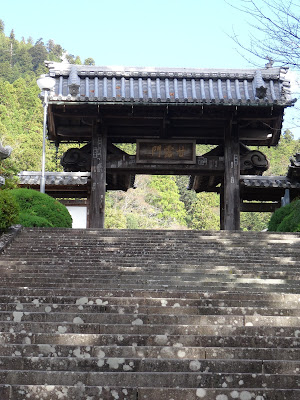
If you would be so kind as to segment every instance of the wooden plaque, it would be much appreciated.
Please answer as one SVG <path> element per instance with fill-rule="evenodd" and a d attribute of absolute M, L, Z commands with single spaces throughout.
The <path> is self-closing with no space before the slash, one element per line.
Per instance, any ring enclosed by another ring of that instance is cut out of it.
<path fill-rule="evenodd" d="M 156 164 L 196 164 L 196 141 L 172 140 L 146 140 L 137 140 L 137 150 L 136 161 L 137 163 Z"/>

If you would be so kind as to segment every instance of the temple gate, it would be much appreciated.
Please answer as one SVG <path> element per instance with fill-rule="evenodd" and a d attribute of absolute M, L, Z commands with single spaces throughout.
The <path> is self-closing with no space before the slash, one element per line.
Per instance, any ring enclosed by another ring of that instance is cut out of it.
<path fill-rule="evenodd" d="M 287 70 L 282 68 L 250 69 L 241 70 L 132 68 L 118 67 L 114 68 L 47 62 L 50 76 L 57 81 L 48 99 L 48 125 L 49 139 L 57 145 L 67 142 L 86 143 L 81 149 L 70 149 L 64 155 L 62 161 L 65 171 L 84 171 L 90 173 L 87 185 L 89 204 L 89 227 L 100 228 L 104 227 L 105 190 L 116 189 L 125 190 L 132 186 L 135 174 L 182 174 L 190 176 L 190 188 L 199 191 L 205 190 L 220 192 L 221 229 L 238 230 L 240 225 L 240 209 L 247 190 L 243 191 L 241 184 L 244 175 L 258 177 L 268 168 L 268 161 L 262 152 L 250 150 L 248 146 L 276 146 L 280 138 L 284 109 L 294 104 L 289 95 L 289 83 L 285 77 Z M 137 143 L 137 154 L 132 156 L 116 147 L 117 143 Z M 196 156 L 195 144 L 214 144 L 216 148 L 202 156 Z"/>

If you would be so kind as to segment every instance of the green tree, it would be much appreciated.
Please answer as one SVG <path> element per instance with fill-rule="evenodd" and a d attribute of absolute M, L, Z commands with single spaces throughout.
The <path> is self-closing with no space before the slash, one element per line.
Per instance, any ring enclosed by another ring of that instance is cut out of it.
<path fill-rule="evenodd" d="M 40 66 L 43 65 L 44 61 L 48 58 L 47 57 L 48 54 L 41 37 L 37 42 L 36 42 L 34 46 L 29 49 L 29 54 L 31 55 L 32 59 L 33 70 L 36 71 L 37 71 Z"/>
<path fill-rule="evenodd" d="M 189 182 L 189 177 L 187 176 L 177 176 L 175 177 L 180 196 L 180 201 L 182 201 L 185 207 L 186 213 L 186 220 L 187 226 L 190 226 L 193 215 L 193 207 L 194 203 L 198 200 L 197 195 L 195 191 L 193 190 L 187 190 L 187 189 Z"/>
<path fill-rule="evenodd" d="M 95 65 L 95 62 L 93 58 L 88 58 L 84 60 L 84 65 Z"/>
<path fill-rule="evenodd" d="M 190 225 L 191 229 L 202 230 L 220 230 L 219 208 L 219 204 L 218 197 L 215 193 L 197 193 L 197 200 L 192 206 L 192 217 Z"/>
<path fill-rule="evenodd" d="M 167 225 L 176 220 L 179 224 L 186 225 L 186 211 L 184 207 L 184 203 L 180 200 L 180 196 L 178 188 L 175 181 L 175 177 L 171 176 L 153 176 L 150 182 L 149 187 L 151 191 L 147 196 L 148 202 L 157 208 L 157 217 L 161 219 L 163 224 Z"/>

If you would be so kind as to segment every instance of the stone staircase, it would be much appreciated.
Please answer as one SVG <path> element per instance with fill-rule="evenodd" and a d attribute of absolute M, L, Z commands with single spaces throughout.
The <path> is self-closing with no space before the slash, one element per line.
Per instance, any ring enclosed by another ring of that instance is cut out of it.
<path fill-rule="evenodd" d="M 243 232 L 87 230 L 49 229 L 28 229 L 22 231 L 0 257 L 1 282 L 0 289 L 0 400 L 7 400 L 109 400 L 286 400 L 300 400 L 300 235 Z"/>

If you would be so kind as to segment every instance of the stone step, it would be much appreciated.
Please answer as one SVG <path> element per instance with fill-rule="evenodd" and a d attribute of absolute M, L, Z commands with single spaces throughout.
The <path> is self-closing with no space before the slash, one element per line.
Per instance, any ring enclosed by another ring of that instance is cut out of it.
<path fill-rule="evenodd" d="M 137 346 L 137 342 L 130 346 L 123 345 L 118 346 L 112 345 L 106 345 L 99 346 L 92 344 L 88 346 L 84 344 L 63 344 L 59 343 L 55 344 L 42 343 L 38 344 L 20 344 L 14 343 L 0 346 L 0 355 L 7 357 L 11 356 L 16 358 L 23 357 L 72 357 L 87 358 L 91 357 L 98 358 L 104 354 L 108 358 L 138 358 L 145 359 L 149 358 L 168 359 L 212 360 L 216 359 L 221 360 L 242 360 L 247 359 L 263 361 L 269 360 L 278 361 L 299 361 L 300 353 L 300 348 L 272 348 L 260 347 L 254 348 L 242 347 L 238 348 L 228 347 L 216 347 L 158 346 Z M 27 336 L 23 335 L 23 339 Z"/>
<path fill-rule="evenodd" d="M 233 327 L 230 325 L 219 326 L 213 325 L 167 325 L 140 325 L 110 324 L 84 323 L 79 325 L 74 323 L 58 322 L 17 322 L 1 321 L 0 332 L 13 333 L 27 332 L 34 333 L 53 333 L 58 332 L 63 329 L 68 333 L 95 334 L 118 334 L 135 335 L 139 334 L 144 335 L 183 335 L 230 336 L 260 336 L 298 338 L 300 335 L 300 328 L 296 327 L 249 326 Z"/>
<path fill-rule="evenodd" d="M 148 293 L 149 297 L 137 297 L 143 293 L 129 297 L 127 292 L 123 297 L 119 290 L 114 297 L 111 293 L 105 293 L 105 296 L 97 297 L 77 297 L 71 295 L 67 296 L 48 296 L 48 293 L 41 297 L 31 296 L 0 295 L 0 304 L 3 310 L 20 310 L 25 307 L 28 312 L 33 306 L 33 310 L 50 305 L 55 309 L 59 310 L 59 307 L 77 307 L 110 306 L 119 306 L 136 307 L 137 305 L 146 307 L 157 307 L 159 306 L 171 308 L 190 308 L 194 309 L 200 307 L 212 308 L 217 307 L 243 307 L 261 309 L 275 309 L 286 310 L 284 309 L 299 310 L 300 295 L 296 296 L 289 300 L 286 295 L 282 294 L 279 301 L 277 293 L 274 300 L 268 295 L 264 296 L 258 294 L 256 299 L 243 298 L 240 294 L 241 299 L 236 297 L 237 293 L 231 293 L 223 292 L 222 297 L 216 293 L 203 293 L 199 292 L 198 298 L 194 298 L 190 296 L 184 296 L 190 298 L 184 298 L 181 293 L 173 297 L 167 297 L 165 293 Z"/>
<path fill-rule="evenodd" d="M 94 293 L 93 290 L 104 290 L 109 286 L 113 292 L 118 289 L 130 291 L 138 290 L 143 291 L 153 290 L 162 291 L 167 289 L 173 291 L 177 290 L 189 292 L 194 292 L 198 293 L 198 289 L 196 284 L 192 282 L 171 282 L 167 281 L 149 282 L 130 283 L 123 283 L 116 279 L 108 285 L 107 283 L 89 283 L 87 289 L 83 291 L 81 282 L 69 282 L 68 284 L 64 284 L 65 290 L 74 290 L 77 292 L 80 290 L 86 294 Z M 208 291 L 236 291 L 247 292 L 250 290 L 254 293 L 271 293 L 286 292 L 295 294 L 300 293 L 300 284 L 294 282 L 294 284 L 287 285 L 283 282 L 279 283 L 271 280 L 259 280 L 253 283 L 236 282 L 234 281 L 225 283 L 217 282 L 201 282 L 201 289 Z M 57 289 L 58 284 L 53 282 L 46 282 L 34 282 L 30 283 L 30 287 L 35 293 L 38 289 L 45 290 Z M 15 283 L 8 279 L 5 282 L 5 288 L 13 288 L 20 289 L 29 287 L 29 283 L 24 283 L 21 279 Z"/>
<path fill-rule="evenodd" d="M 32 249 L 19 249 L 12 254 L 8 255 L 7 252 L 3 254 L 3 257 L 11 260 L 18 260 L 19 257 L 28 257 L 28 261 L 35 261 L 40 258 L 49 261 L 54 258 L 68 259 L 74 262 L 83 260 L 87 254 L 91 260 L 99 261 L 99 256 L 103 259 L 112 260 L 114 259 L 126 261 L 136 261 L 136 257 L 141 257 L 141 259 L 151 261 L 153 256 L 160 256 L 167 264 L 174 260 L 184 260 L 185 256 L 188 256 L 191 262 L 200 260 L 200 255 L 202 255 L 201 260 L 207 262 L 212 262 L 211 257 L 217 255 L 222 255 L 222 260 L 225 262 L 236 260 L 237 261 L 247 260 L 248 263 L 253 262 L 259 262 L 260 259 L 270 262 L 269 254 L 272 254 L 272 259 L 279 262 L 281 257 L 287 261 L 299 259 L 299 254 L 292 249 L 281 251 L 277 248 L 273 250 L 259 252 L 253 249 L 252 252 L 247 253 L 239 252 L 236 255 L 236 249 L 231 251 L 220 249 L 203 250 L 198 248 L 194 251 L 188 250 L 184 251 L 187 246 L 181 247 L 176 251 L 172 250 L 151 251 L 144 248 L 139 251 L 135 248 L 130 250 L 124 244 L 124 250 L 121 252 L 112 251 L 108 252 L 103 249 L 94 249 L 78 252 L 75 260 L 74 255 L 74 251 L 70 250 L 60 249 L 46 250 L 41 247 L 38 252 Z"/>
<path fill-rule="evenodd" d="M 26 268 L 14 269 L 8 268 L 2 270 L 4 275 L 8 272 L 10 279 L 18 279 L 21 272 L 25 279 L 32 279 L 36 277 L 46 279 L 58 279 L 59 277 L 65 279 L 83 279 L 87 280 L 95 278 L 112 279 L 116 277 L 120 277 L 130 279 L 152 279 L 155 277 L 160 277 L 163 279 L 178 279 L 179 272 L 183 280 L 200 279 L 208 279 L 221 280 L 225 279 L 227 281 L 238 279 L 285 279 L 288 284 L 289 280 L 298 280 L 300 279 L 297 275 L 300 271 L 300 269 L 294 269 L 288 268 L 284 271 L 272 271 L 252 270 L 244 272 L 238 268 L 232 269 L 229 267 L 225 270 L 213 271 L 200 268 L 196 269 L 184 269 L 180 271 L 180 269 L 168 269 L 138 270 L 119 266 L 114 268 L 107 269 L 101 268 L 87 269 L 84 274 L 80 267 L 64 268 L 64 269 L 57 267 L 53 268 L 49 271 L 48 267 L 43 269 L 39 266 L 38 268 L 30 266 Z"/>
<path fill-rule="evenodd" d="M 191 372 L 187 373 L 177 372 L 96 372 L 89 371 L 87 372 L 75 371 L 37 371 L 15 370 L 0 370 L 0 382 L 9 385 L 41 385 L 45 384 L 52 385 L 62 385 L 73 386 L 80 382 L 84 385 L 91 386 L 114 386 L 117 381 L 119 386 L 135 388 L 136 387 L 143 387 L 174 388 L 178 387 L 193 388 L 224 388 L 224 382 L 227 388 L 257 388 L 263 389 L 263 387 L 285 389 L 283 388 L 298 389 L 300 384 L 300 375 L 277 374 L 225 373 L 217 373 L 217 374 L 206 372 Z"/>
<path fill-rule="evenodd" d="M 150 269 L 146 268 L 127 267 L 117 266 L 108 267 L 98 266 L 100 267 L 87 268 L 83 272 L 80 266 L 74 267 L 69 267 L 54 266 L 50 264 L 51 270 L 49 270 L 49 266 L 26 266 L 2 268 L 3 274 L 8 273 L 11 278 L 18 278 L 21 272 L 26 277 L 35 277 L 37 274 L 39 277 L 52 278 L 60 277 L 88 279 L 89 276 L 106 278 L 117 276 L 143 277 L 146 278 L 156 276 L 164 276 L 165 278 L 177 276 L 180 273 L 182 277 L 202 277 L 222 279 L 222 278 L 233 279 L 240 277 L 247 278 L 264 278 L 294 279 L 299 280 L 299 276 L 300 268 L 287 268 L 278 270 L 270 269 L 270 272 L 266 269 L 241 269 L 237 267 L 231 268 L 230 266 L 214 270 L 210 269 L 196 268 L 190 269 L 182 267 L 180 268 L 162 268 L 159 270 L 155 268 Z"/>
<path fill-rule="evenodd" d="M 266 336 L 262 337 L 256 336 L 233 336 L 209 335 L 205 336 L 199 335 L 166 335 L 120 334 L 104 334 L 100 333 L 92 334 L 81 334 L 79 330 L 75 333 L 67 333 L 67 326 L 62 325 L 58 326 L 58 331 L 54 333 L 44 333 L 22 332 L 18 333 L 12 332 L 0 332 L 0 344 L 3 345 L 11 343 L 26 344 L 68 344 L 92 346 L 90 345 L 105 346 L 117 345 L 120 346 L 161 346 L 190 347 L 243 347 L 256 348 L 260 347 L 267 348 L 275 348 L 279 346 L 282 348 L 297 348 L 300 344 L 300 339 L 297 337 L 282 337 Z"/>
<path fill-rule="evenodd" d="M 179 372 L 186 373 L 199 371 L 199 373 L 203 373 L 207 372 L 214 373 L 262 373 L 298 374 L 300 362 L 296 361 L 279 361 L 237 360 L 204 360 L 178 359 L 164 359 L 120 358 L 112 357 L 108 358 L 104 356 L 95 358 L 90 357 L 90 353 L 86 351 L 82 356 L 75 349 L 75 354 L 71 357 L 0 357 L 0 370 L 22 370 L 31 371 L 40 370 L 63 371 L 112 372 Z"/>
<path fill-rule="evenodd" d="M 148 315 L 154 314 L 173 315 L 242 315 L 247 316 L 251 315 L 268 316 L 285 316 L 300 317 L 300 308 L 272 308 L 265 306 L 248 307 L 244 306 L 239 307 L 233 306 L 213 306 L 212 304 L 204 306 L 182 305 L 175 303 L 169 306 L 167 300 L 162 300 L 160 305 L 141 305 L 136 301 L 133 305 L 119 304 L 111 304 L 111 301 L 107 301 L 102 300 L 100 304 L 56 304 L 43 302 L 34 304 L 20 303 L 0 303 L 0 311 L 14 312 L 16 311 L 34 313 L 40 312 L 53 313 L 71 313 L 88 314 L 93 313 L 130 314 L 132 315 L 137 313 Z"/>
<path fill-rule="evenodd" d="M 99 352 L 97 358 L 92 358 L 87 350 L 82 355 L 79 349 L 75 349 L 72 356 L 62 357 L 30 357 L 0 356 L 0 370 L 15 370 L 38 371 L 44 370 L 59 371 L 63 371 L 110 372 L 177 372 L 188 373 L 192 372 L 207 373 L 221 373 L 268 374 L 299 375 L 300 365 L 300 361 L 258 360 L 231 360 L 227 359 L 223 360 L 216 359 L 212 360 L 178 359 L 135 358 L 107 357 Z"/>
<path fill-rule="evenodd" d="M 107 312 L 103 313 L 83 313 L 78 312 L 74 313 L 70 312 L 69 313 L 53 312 L 50 308 L 44 311 L 40 312 L 12 311 L 14 312 L 0 311 L 0 321 L 6 321 L 23 322 L 27 321 L 40 322 L 71 322 L 79 324 L 87 323 L 110 324 L 127 324 L 131 325 L 158 324 L 175 325 L 173 324 L 186 325 L 216 325 L 249 326 L 258 326 L 262 325 L 273 326 L 287 326 L 300 327 L 300 317 L 294 316 L 259 315 L 259 314 L 252 315 L 228 313 L 228 315 L 218 315 L 206 313 L 205 315 L 175 315 L 177 314 L 170 315 L 162 313 L 160 314 L 144 314 L 139 311 L 133 314 L 111 313 Z"/>
<path fill-rule="evenodd" d="M 0 265 L 2 280 L 0 292 L 0 392 L 4 400 L 34 399 L 101 399 L 188 400 L 201 398 L 219 400 L 237 399 L 248 400 L 299 398 L 300 317 L 299 306 L 300 234 L 291 235 L 233 232 L 80 230 L 62 229 L 30 229 L 23 231 L 1 256 Z"/>
<path fill-rule="evenodd" d="M 11 286 L 27 286 L 30 284 L 31 287 L 57 287 L 63 278 L 65 287 L 81 287 L 88 286 L 89 288 L 122 287 L 134 288 L 145 287 L 160 287 L 167 284 L 170 287 L 194 288 L 198 284 L 206 288 L 214 287 L 225 288 L 243 287 L 248 288 L 253 287 L 258 288 L 270 285 L 279 289 L 283 289 L 287 287 L 295 290 L 300 289 L 300 279 L 292 280 L 280 278 L 248 278 L 229 276 L 231 277 L 183 277 L 181 278 L 176 276 L 167 278 L 163 276 L 159 280 L 159 277 L 153 278 L 143 276 L 137 277 L 126 277 L 118 274 L 108 279 L 99 277 L 97 278 L 92 276 L 87 278 L 74 278 L 62 277 L 52 278 L 40 277 L 36 274 L 33 278 L 24 276 L 16 278 L 13 280 L 9 277 L 2 277 L 1 281 L 2 285 Z"/>
<path fill-rule="evenodd" d="M 197 400 L 201 399 L 210 400 L 226 400 L 230 399 L 253 400 L 263 400 L 267 399 L 276 400 L 299 400 L 300 394 L 300 390 L 295 389 L 275 390 L 265 388 L 259 389 L 244 390 L 239 388 L 232 389 L 190 388 L 166 388 L 162 389 L 156 388 L 125 388 L 113 386 L 112 387 L 90 386 L 76 385 L 78 386 L 44 385 L 21 385 L 17 386 L 13 385 L 0 385 L 0 390 L 1 400 L 37 400 L 35 399 L 54 400 L 68 399 L 77 400 L 87 399 L 120 400 L 134 400 L 138 399 L 147 400 L 167 400 L 171 399 L 176 400 Z"/>
<path fill-rule="evenodd" d="M 240 300 L 265 301 L 268 305 L 268 301 L 279 301 L 283 303 L 287 302 L 300 302 L 300 294 L 287 292 L 272 292 L 269 287 L 267 292 L 251 291 L 241 291 L 235 290 L 211 291 L 198 288 L 187 291 L 170 289 L 166 284 L 164 288 L 158 289 L 145 288 L 128 290 L 117 288 L 112 290 L 111 288 L 99 289 L 79 288 L 68 288 L 67 292 L 72 300 L 76 294 L 78 299 L 85 298 L 102 300 L 102 298 L 125 297 L 148 299 L 183 299 L 187 300 L 210 299 L 217 299 L 222 301 L 231 300 Z M 0 287 L 0 292 L 2 296 L 15 296 L 15 298 L 32 298 L 37 299 L 49 297 L 54 298 L 58 297 L 63 298 L 67 297 L 65 288 L 34 288 L 21 286 L 16 288 Z"/>

